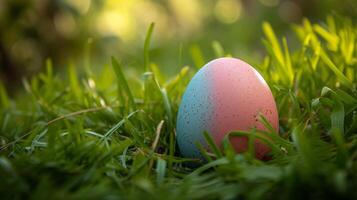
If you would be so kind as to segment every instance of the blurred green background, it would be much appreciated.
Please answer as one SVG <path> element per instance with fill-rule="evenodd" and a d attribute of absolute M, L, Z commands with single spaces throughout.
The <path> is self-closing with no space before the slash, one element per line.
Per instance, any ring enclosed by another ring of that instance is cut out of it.
<path fill-rule="evenodd" d="M 200 48 L 205 59 L 210 59 L 214 57 L 212 46 L 217 41 L 222 45 L 225 52 L 249 61 L 261 57 L 262 51 L 261 37 L 262 37 L 261 25 L 262 21 L 269 21 L 279 33 L 292 37 L 289 24 L 300 22 L 302 18 L 306 17 L 313 21 L 323 20 L 329 14 L 346 16 L 355 21 L 357 17 L 357 0 L 344 0 L 344 4 L 337 0 L 191 0 L 109 0 L 105 1 L 83 0 L 0 0 L 0 80 L 12 91 L 21 84 L 21 78 L 25 76 L 31 76 L 44 68 L 46 59 L 51 58 L 56 70 L 60 71 L 71 63 L 79 68 L 88 67 L 99 68 L 110 61 L 110 56 L 116 56 L 125 63 L 128 68 L 134 69 L 143 64 L 142 56 L 144 40 L 147 28 L 151 22 L 155 22 L 155 29 L 150 50 L 151 60 L 158 64 L 164 72 L 169 74 L 177 72 L 184 65 L 194 65 L 189 54 Z"/>

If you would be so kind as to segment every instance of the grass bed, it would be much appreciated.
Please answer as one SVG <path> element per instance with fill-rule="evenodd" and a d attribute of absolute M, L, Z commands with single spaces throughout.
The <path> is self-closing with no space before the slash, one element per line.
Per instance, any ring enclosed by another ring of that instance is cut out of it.
<path fill-rule="evenodd" d="M 8 97 L 4 86 L 0 84 L 0 189 L 1 199 L 189 199 L 357 199 L 357 94 L 356 90 L 357 68 L 357 27 L 346 19 L 328 16 L 326 21 L 316 24 L 305 20 L 299 25 L 292 25 L 297 37 L 289 39 L 300 42 L 299 48 L 289 49 L 286 37 L 277 37 L 269 23 L 262 24 L 266 57 L 255 66 L 272 88 L 278 106 L 280 121 L 280 137 L 274 137 L 273 130 L 266 132 L 232 132 L 231 137 L 249 134 L 256 138 L 271 137 L 269 144 L 272 148 L 272 159 L 264 162 L 254 159 L 252 150 L 236 155 L 227 142 L 224 149 L 215 149 L 214 153 L 203 152 L 211 160 L 197 168 L 184 164 L 193 160 L 181 157 L 175 142 L 175 125 L 178 106 L 186 85 L 199 67 L 185 66 L 175 77 L 166 77 L 149 58 L 149 47 L 154 25 L 150 26 L 145 42 L 143 66 L 138 66 L 142 72 L 131 73 L 113 57 L 111 65 L 104 66 L 98 74 L 88 66 L 82 74 L 72 66 L 68 67 L 65 76 L 53 72 L 51 61 L 47 62 L 47 71 L 23 82 L 26 93 L 12 99 Z M 202 52 L 197 48 L 190 53 L 195 63 L 202 63 Z M 219 55 L 224 54 L 222 46 L 215 40 L 212 51 Z"/>

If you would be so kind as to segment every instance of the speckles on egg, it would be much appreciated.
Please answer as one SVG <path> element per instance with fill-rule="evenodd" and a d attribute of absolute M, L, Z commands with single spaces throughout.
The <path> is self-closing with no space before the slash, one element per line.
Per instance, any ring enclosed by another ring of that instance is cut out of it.
<path fill-rule="evenodd" d="M 200 142 L 207 149 L 202 133 L 207 130 L 213 137 L 217 144 L 220 144 L 224 136 L 230 131 L 248 130 L 252 128 L 265 129 L 258 119 L 259 114 L 264 115 L 277 131 L 278 129 L 278 117 L 274 99 L 268 86 L 258 72 L 248 64 L 240 60 L 232 58 L 221 58 L 212 61 L 203 67 L 193 78 L 189 84 L 183 96 L 181 104 L 179 109 L 177 121 L 177 139 L 180 150 L 183 155 L 187 157 L 200 158 L 201 156 L 195 145 L 196 142 Z M 231 141 L 237 152 L 241 152 L 245 150 L 247 146 L 247 141 L 243 138 L 235 138 Z M 256 141 L 256 150 L 258 159 L 263 157 L 269 150 L 266 146 L 259 141 Z"/>

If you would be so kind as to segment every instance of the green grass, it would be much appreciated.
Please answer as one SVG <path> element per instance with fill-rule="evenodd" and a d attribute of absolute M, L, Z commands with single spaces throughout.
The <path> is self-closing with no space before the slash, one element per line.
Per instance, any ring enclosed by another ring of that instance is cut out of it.
<path fill-rule="evenodd" d="M 299 25 L 292 25 L 297 37 L 288 39 L 276 35 L 269 23 L 262 24 L 266 57 L 254 66 L 264 77 L 272 89 L 279 109 L 280 126 L 279 137 L 264 118 L 260 119 L 269 131 L 233 132 L 226 136 L 223 149 L 218 149 L 207 133 L 205 137 L 214 151 L 204 153 L 209 161 L 195 168 L 184 163 L 195 161 L 181 157 L 175 142 L 175 129 L 176 115 L 181 97 L 188 82 L 197 70 L 198 66 L 185 66 L 175 77 L 167 77 L 149 57 L 149 43 L 155 25 L 150 26 L 145 42 L 143 66 L 138 66 L 141 72 L 133 73 L 113 57 L 111 66 L 104 66 L 99 73 L 87 67 L 84 73 L 80 73 L 72 66 L 68 67 L 66 76 L 53 71 L 51 61 L 47 62 L 47 71 L 23 82 L 25 92 L 12 99 L 9 98 L 4 86 L 0 83 L 0 149 L 0 189 L 1 199 L 190 199 L 357 199 L 357 169 L 357 27 L 347 19 L 328 17 L 326 21 L 319 24 L 313 24 L 306 20 Z M 235 155 L 227 138 L 247 135 L 252 140 L 259 138 L 272 148 L 272 159 L 268 161 L 255 160 L 252 146 L 244 153 Z M 206 61 L 199 46 L 192 46 L 189 51 L 195 64 L 199 66 Z M 223 48 L 224 44 L 214 41 L 211 49 L 218 56 L 227 55 Z M 293 48 L 287 47 L 290 40 L 298 41 L 300 46 Z M 179 58 L 183 55 L 181 46 Z"/>

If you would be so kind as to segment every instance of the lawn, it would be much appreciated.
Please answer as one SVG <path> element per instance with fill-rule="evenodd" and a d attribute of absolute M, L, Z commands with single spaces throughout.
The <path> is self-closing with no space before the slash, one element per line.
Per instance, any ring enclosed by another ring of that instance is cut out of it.
<path fill-rule="evenodd" d="M 126 63 L 114 57 L 107 59 L 109 64 L 95 69 L 88 64 L 83 71 L 70 64 L 64 71 L 55 71 L 51 60 L 47 59 L 45 72 L 23 80 L 23 93 L 10 98 L 3 84 L 0 85 L 0 199 L 7 199 L 292 199 L 357 199 L 357 46 L 357 26 L 347 18 L 329 16 L 324 20 L 314 24 L 305 18 L 301 23 L 290 25 L 295 34 L 292 38 L 276 34 L 268 21 L 261 25 L 264 35 L 261 44 L 264 48 L 265 58 L 252 58 L 250 64 L 260 72 L 271 88 L 278 106 L 280 127 L 278 135 L 264 119 L 260 119 L 268 131 L 233 132 L 230 136 L 245 135 L 252 139 L 257 138 L 270 138 L 265 142 L 271 149 L 271 159 L 264 161 L 255 159 L 252 145 L 244 153 L 236 154 L 228 144 L 217 151 L 208 152 L 201 150 L 207 158 L 206 162 L 181 157 L 175 138 L 176 115 L 185 88 L 194 74 L 209 60 L 204 59 L 199 46 L 189 53 L 195 64 L 191 66 L 180 66 L 183 52 L 177 53 L 177 65 L 182 69 L 173 77 L 161 72 L 156 60 L 150 58 L 150 41 L 156 26 L 151 25 L 147 32 L 140 64 L 133 70 L 128 70 Z M 224 44 L 214 41 L 211 50 L 216 57 L 235 56 L 224 50 Z M 298 43 L 296 47 L 290 47 L 289 43 Z M 215 144 L 211 142 L 211 149 L 215 149 Z"/>

